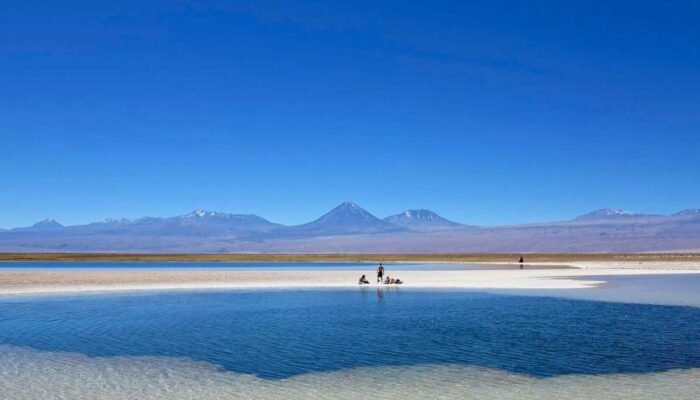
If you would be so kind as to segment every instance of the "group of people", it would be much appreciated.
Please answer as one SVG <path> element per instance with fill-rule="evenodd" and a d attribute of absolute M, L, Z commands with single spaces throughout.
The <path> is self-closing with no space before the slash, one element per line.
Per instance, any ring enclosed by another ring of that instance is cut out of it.
<path fill-rule="evenodd" d="M 399 279 L 392 278 L 388 276 L 384 277 L 384 273 L 385 271 L 384 267 L 382 263 L 380 263 L 377 269 L 377 283 L 390 284 L 401 284 L 404 282 Z M 370 283 L 367 279 L 365 275 L 362 275 L 359 280 L 358 284 L 368 284 Z"/>

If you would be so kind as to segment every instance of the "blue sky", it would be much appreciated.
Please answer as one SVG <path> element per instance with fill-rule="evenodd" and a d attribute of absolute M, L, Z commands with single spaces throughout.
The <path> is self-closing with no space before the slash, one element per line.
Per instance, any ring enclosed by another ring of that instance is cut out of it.
<path fill-rule="evenodd" d="M 566 219 L 593 209 L 611 207 L 665 214 L 700 205 L 700 5 L 697 1 L 615 1 L 353 2 L 261 1 L 43 2 L 29 1 L 0 3 L 0 227 L 22 226 L 50 216 L 65 224 L 85 223 L 107 217 L 171 216 L 200 208 L 233 212 L 253 212 L 280 223 L 305 223 L 343 201 L 352 200 L 381 217 L 410 208 L 429 208 L 451 219 L 473 224 L 497 224 Z"/>

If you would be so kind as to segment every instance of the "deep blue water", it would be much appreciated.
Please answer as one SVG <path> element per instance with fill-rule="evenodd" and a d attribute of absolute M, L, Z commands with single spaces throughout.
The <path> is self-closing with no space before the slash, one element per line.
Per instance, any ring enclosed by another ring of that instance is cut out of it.
<path fill-rule="evenodd" d="M 364 366 L 439 364 L 449 363 L 489 367 L 541 377 L 571 374 L 639 373 L 700 366 L 700 308 L 613 303 L 467 292 L 364 288 L 350 290 L 173 292 L 165 293 L 9 298 L 0 299 L 0 344 L 27 346 L 39 350 L 75 352 L 93 356 L 150 355 L 183 357 L 217 364 L 228 370 L 273 379 L 285 378 L 299 374 Z"/>

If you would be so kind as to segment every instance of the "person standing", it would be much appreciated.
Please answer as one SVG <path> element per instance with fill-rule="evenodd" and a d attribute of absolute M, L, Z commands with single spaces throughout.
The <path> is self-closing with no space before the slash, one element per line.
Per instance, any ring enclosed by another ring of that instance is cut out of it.
<path fill-rule="evenodd" d="M 384 268 L 382 263 L 380 263 L 377 269 L 377 281 L 378 283 L 382 283 L 383 282 Z"/>

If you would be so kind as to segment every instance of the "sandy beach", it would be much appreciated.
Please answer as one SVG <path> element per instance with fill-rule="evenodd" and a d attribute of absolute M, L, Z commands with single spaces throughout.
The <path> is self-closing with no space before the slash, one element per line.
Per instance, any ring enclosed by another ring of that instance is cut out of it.
<path fill-rule="evenodd" d="M 356 287 L 359 276 L 364 272 L 372 283 L 366 287 L 375 287 L 373 269 L 369 266 L 367 272 L 351 271 L 304 271 L 160 270 L 12 270 L 0 272 L 0 295 L 51 293 L 152 290 L 237 289 L 312 288 L 345 288 Z M 582 289 L 594 287 L 605 283 L 604 276 L 693 273 L 700 273 L 700 262 L 576 262 L 566 264 L 574 268 L 562 269 L 529 269 L 526 263 L 524 269 L 490 270 L 459 270 L 401 271 L 400 264 L 387 266 L 387 274 L 405 281 L 401 287 L 412 288 L 495 289 Z M 597 279 L 579 279 L 591 276 L 600 277 Z"/>

